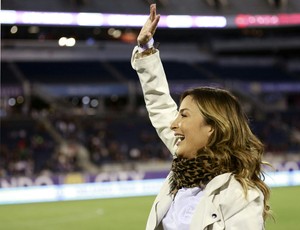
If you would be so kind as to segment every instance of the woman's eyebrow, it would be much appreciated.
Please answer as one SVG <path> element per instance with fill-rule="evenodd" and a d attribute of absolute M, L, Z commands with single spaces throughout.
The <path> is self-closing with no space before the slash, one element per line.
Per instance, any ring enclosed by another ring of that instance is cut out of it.
<path fill-rule="evenodd" d="M 183 108 L 178 111 L 180 112 L 184 112 L 186 110 L 190 110 L 187 108 Z"/>

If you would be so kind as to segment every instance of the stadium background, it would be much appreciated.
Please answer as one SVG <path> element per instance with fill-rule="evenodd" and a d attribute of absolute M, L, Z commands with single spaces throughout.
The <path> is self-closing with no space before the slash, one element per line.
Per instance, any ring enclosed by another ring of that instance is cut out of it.
<path fill-rule="evenodd" d="M 88 200 L 33 203 L 36 193 L 30 193 L 32 188 L 59 186 L 74 186 L 94 184 L 101 186 L 106 183 L 115 182 L 119 184 L 107 189 L 106 196 L 122 182 L 158 179 L 164 176 L 170 166 L 170 156 L 157 137 L 148 120 L 137 76 L 130 66 L 130 55 L 143 20 L 127 22 L 127 18 L 120 21 L 120 17 L 128 14 L 147 15 L 150 3 L 156 2 L 160 14 L 164 17 L 154 39 L 160 43 L 159 47 L 169 81 L 172 95 L 177 99 L 182 90 L 197 85 L 211 85 L 229 88 L 241 99 L 254 131 L 266 144 L 266 159 L 275 167 L 266 171 L 292 174 L 295 178 L 286 180 L 276 176 L 272 194 L 272 201 L 276 222 L 269 221 L 267 229 L 299 229 L 299 185 L 299 174 L 300 158 L 300 2 L 296 0 L 188 0 L 183 2 L 178 0 L 126 0 L 101 1 L 93 0 L 53 0 L 49 1 L 27 0 L 1 0 L 1 98 L 0 113 L 1 117 L 0 192 L 13 194 L 9 202 L 2 197 L 0 208 L 1 226 L 5 229 L 86 229 L 143 229 L 155 192 L 146 186 L 141 193 L 134 193 L 137 197 L 120 193 L 115 195 L 126 198 L 92 199 L 92 193 Z M 117 17 L 108 24 L 99 25 L 95 20 L 100 20 L 98 15 L 91 14 L 90 20 L 67 24 L 57 15 L 46 16 L 40 12 L 57 12 L 74 13 L 79 17 L 78 12 L 112 14 Z M 215 16 L 191 27 L 186 16 L 173 21 L 167 15 Z M 22 13 L 36 11 L 35 18 L 21 17 Z M 16 21 L 8 20 L 13 10 L 18 16 Z M 81 199 L 82 188 L 72 200 Z M 20 198 L 15 191 L 19 189 L 23 189 Z M 57 199 L 66 198 L 60 194 Z"/>

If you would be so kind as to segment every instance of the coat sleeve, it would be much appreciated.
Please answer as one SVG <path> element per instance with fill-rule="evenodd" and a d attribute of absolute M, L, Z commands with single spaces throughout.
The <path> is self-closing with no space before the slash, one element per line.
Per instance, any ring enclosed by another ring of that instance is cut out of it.
<path fill-rule="evenodd" d="M 137 51 L 137 47 L 135 47 L 132 54 L 131 62 L 132 66 L 137 72 L 141 85 L 142 89 L 147 110 L 152 124 L 156 130 L 160 138 L 164 143 L 172 154 L 175 156 L 176 148 L 175 141 L 175 137 L 173 132 L 170 128 L 171 124 L 176 117 L 178 112 L 177 109 L 177 105 L 170 95 L 169 87 L 168 84 L 161 60 L 159 55 L 159 51 L 149 56 L 137 59 L 135 58 L 135 54 Z"/>

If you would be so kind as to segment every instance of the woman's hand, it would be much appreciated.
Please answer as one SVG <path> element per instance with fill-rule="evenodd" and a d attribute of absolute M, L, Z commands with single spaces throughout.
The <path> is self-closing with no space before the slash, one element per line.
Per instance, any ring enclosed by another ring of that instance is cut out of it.
<path fill-rule="evenodd" d="M 138 36 L 137 41 L 138 45 L 143 45 L 145 44 L 153 37 L 157 27 L 160 17 L 159 13 L 157 16 L 156 11 L 156 4 L 151 4 L 150 7 L 150 13 L 149 17 L 144 25 L 141 30 Z"/>

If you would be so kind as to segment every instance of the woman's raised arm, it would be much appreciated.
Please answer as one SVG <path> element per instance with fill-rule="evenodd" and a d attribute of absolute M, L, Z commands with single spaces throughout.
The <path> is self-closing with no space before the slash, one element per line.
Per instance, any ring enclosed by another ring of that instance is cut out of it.
<path fill-rule="evenodd" d="M 173 155 L 175 155 L 176 149 L 174 134 L 170 127 L 177 115 L 177 105 L 171 97 L 167 80 L 160 58 L 158 50 L 152 47 L 141 51 L 138 46 L 144 46 L 152 39 L 158 24 L 160 16 L 156 14 L 156 7 L 153 3 L 150 7 L 150 16 L 141 30 L 137 39 L 138 45 L 134 48 L 131 60 L 132 67 L 137 71 L 142 88 L 146 107 L 151 121 L 161 139 Z M 153 50 L 150 53 L 149 50 Z"/>

